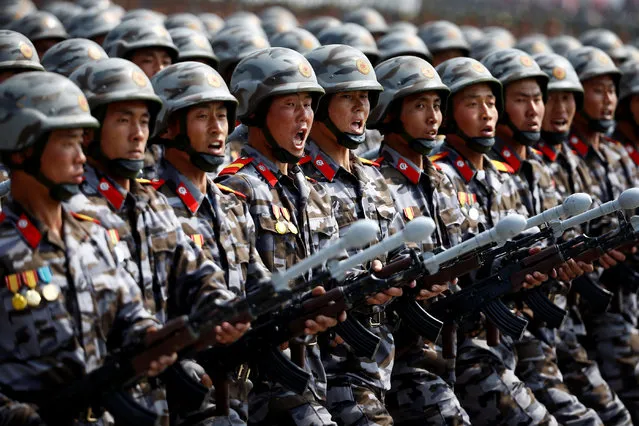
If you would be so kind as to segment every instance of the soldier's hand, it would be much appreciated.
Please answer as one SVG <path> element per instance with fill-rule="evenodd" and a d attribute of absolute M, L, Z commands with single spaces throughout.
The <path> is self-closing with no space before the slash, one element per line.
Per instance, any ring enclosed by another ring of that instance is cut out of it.
<path fill-rule="evenodd" d="M 174 353 L 169 356 L 164 355 L 155 360 L 151 361 L 147 374 L 149 377 L 153 377 L 157 376 L 177 360 L 177 353 Z M 149 327 L 146 332 L 149 333 L 154 333 L 158 331 L 156 327 Z"/>
<path fill-rule="evenodd" d="M 384 291 L 376 294 L 366 299 L 367 304 L 372 305 L 379 305 L 384 304 L 391 300 L 394 297 L 402 296 L 403 292 L 401 288 L 392 287 Z M 383 265 L 380 261 L 376 259 L 372 263 L 372 272 L 378 272 L 382 269 Z M 411 287 L 415 287 L 415 282 L 411 283 Z"/>
<path fill-rule="evenodd" d="M 310 319 L 305 322 L 305 326 L 304 333 L 308 335 L 314 335 L 323 332 L 332 327 L 336 326 L 338 322 L 343 322 L 346 318 L 346 313 L 344 310 L 337 319 L 322 315 L 315 317 L 314 320 L 310 320 Z M 321 286 L 316 286 L 312 291 L 312 296 L 317 297 L 326 294 L 326 290 Z"/>
<path fill-rule="evenodd" d="M 583 262 L 577 262 L 573 259 L 570 259 L 559 267 L 557 270 L 557 279 L 567 282 L 579 277 L 585 273 L 593 272 L 594 268 L 594 265 Z"/>
<path fill-rule="evenodd" d="M 421 289 L 417 297 L 416 295 L 416 300 L 427 300 L 435 297 L 439 295 L 444 291 L 448 290 L 450 283 L 439 285 L 435 285 L 430 288 L 430 290 L 425 289 Z M 452 282 L 456 284 L 456 279 Z"/>
<path fill-rule="evenodd" d="M 620 262 L 625 261 L 626 257 L 623 253 L 617 250 L 610 250 L 605 254 L 598 259 L 599 263 L 604 269 L 608 269 L 614 267 Z"/>
<path fill-rule="evenodd" d="M 222 325 L 218 325 L 215 329 L 216 333 L 216 341 L 221 344 L 230 344 L 236 341 L 245 334 L 250 327 L 250 323 L 238 323 L 233 325 L 225 321 Z"/>

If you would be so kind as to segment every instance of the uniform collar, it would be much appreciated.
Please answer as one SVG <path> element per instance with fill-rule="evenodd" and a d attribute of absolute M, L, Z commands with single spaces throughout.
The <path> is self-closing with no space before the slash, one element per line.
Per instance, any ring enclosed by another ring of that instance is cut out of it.
<path fill-rule="evenodd" d="M 545 158 L 552 162 L 555 162 L 559 154 L 559 151 L 555 150 L 550 144 L 548 144 L 542 140 L 537 145 L 543 156 Z"/>
<path fill-rule="evenodd" d="M 449 144 L 445 142 L 442 146 L 441 151 L 444 152 L 448 152 L 447 158 L 463 179 L 468 183 L 476 176 L 477 171 L 472 163 L 466 159 Z M 484 167 L 491 167 L 490 160 L 485 154 L 484 157 Z"/>
<path fill-rule="evenodd" d="M 516 154 L 514 150 L 509 147 L 503 139 L 496 137 L 495 140 L 495 144 L 492 149 L 509 165 L 512 167 L 515 172 L 518 172 L 522 164 L 525 160 L 522 159 Z"/>
<path fill-rule="evenodd" d="M 575 133 L 571 133 L 568 140 L 568 144 L 573 151 L 578 155 L 583 158 L 585 158 L 590 150 L 590 146 L 583 142 L 581 138 Z"/>
<path fill-rule="evenodd" d="M 402 156 L 395 150 L 384 144 L 381 155 L 384 159 L 388 161 L 389 164 L 407 178 L 411 183 L 416 184 L 419 182 L 423 170 L 419 168 L 416 164 L 409 159 Z"/>
<path fill-rule="evenodd" d="M 199 189 L 187 178 L 174 167 L 170 162 L 165 160 L 163 163 L 164 166 L 162 172 L 161 179 L 165 181 L 176 195 L 182 201 L 185 206 L 192 214 L 196 214 L 202 204 L 206 199 L 205 194 L 201 193 Z M 207 177 L 207 187 L 211 186 L 210 180 Z"/>
<path fill-rule="evenodd" d="M 329 182 L 332 182 L 341 167 L 341 166 L 325 153 L 321 149 L 314 141 L 308 140 L 306 149 L 308 162 L 312 163 L 313 167 L 319 171 Z"/>
<path fill-rule="evenodd" d="M 107 176 L 101 173 L 93 167 L 89 165 L 85 165 L 84 183 L 90 186 L 96 193 L 105 198 L 114 210 L 119 212 L 123 208 L 126 198 L 131 194 L 126 190 Z M 137 183 L 135 180 L 131 180 L 131 191 L 134 192 L 134 188 L 137 189 Z"/>
<path fill-rule="evenodd" d="M 271 187 L 275 187 L 279 180 L 282 174 L 276 164 L 270 160 L 263 154 L 250 145 L 244 145 L 242 152 L 242 157 L 249 157 L 253 158 L 252 164 L 260 175 L 264 178 Z"/>

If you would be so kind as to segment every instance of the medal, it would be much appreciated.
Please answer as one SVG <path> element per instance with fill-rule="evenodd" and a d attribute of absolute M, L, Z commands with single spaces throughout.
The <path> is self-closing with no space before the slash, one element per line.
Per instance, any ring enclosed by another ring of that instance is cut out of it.
<path fill-rule="evenodd" d="M 281 216 L 281 212 L 278 206 L 274 205 L 272 205 L 272 209 L 274 216 L 276 220 L 279 220 Z"/>
<path fill-rule="evenodd" d="M 48 284 L 43 287 L 42 288 L 42 294 L 46 300 L 50 302 L 54 301 L 59 297 L 60 293 L 60 289 L 56 286 L 53 284 Z"/>
<path fill-rule="evenodd" d="M 35 290 L 31 289 L 26 292 L 26 300 L 29 306 L 32 307 L 36 307 L 40 305 L 41 301 L 41 297 L 39 293 Z"/>
<path fill-rule="evenodd" d="M 15 310 L 20 311 L 24 310 L 27 306 L 27 301 L 25 297 L 18 293 L 16 293 L 12 298 L 12 305 Z"/>
<path fill-rule="evenodd" d="M 283 222 L 277 222 L 275 227 L 276 231 L 280 234 L 285 234 L 287 231 L 287 227 L 285 223 Z"/>
<path fill-rule="evenodd" d="M 282 214 L 286 220 L 290 222 L 291 218 L 290 214 L 288 210 L 288 209 L 282 207 L 281 210 Z"/>
<path fill-rule="evenodd" d="M 479 218 L 479 211 L 474 207 L 473 207 L 469 209 L 468 214 L 469 218 L 473 220 L 478 220 Z"/>
<path fill-rule="evenodd" d="M 291 233 L 296 234 L 298 233 L 298 229 L 297 228 L 293 223 L 289 222 L 288 225 L 288 229 Z"/>

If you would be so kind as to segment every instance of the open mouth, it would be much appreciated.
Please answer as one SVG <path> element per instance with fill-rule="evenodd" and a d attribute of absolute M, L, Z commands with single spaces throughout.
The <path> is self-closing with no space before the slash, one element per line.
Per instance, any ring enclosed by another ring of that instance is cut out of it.
<path fill-rule="evenodd" d="M 355 120 L 350 123 L 350 129 L 351 133 L 360 134 L 364 133 L 365 121 L 363 120 Z"/>
<path fill-rule="evenodd" d="M 492 126 L 487 126 L 483 128 L 482 128 L 481 132 L 480 132 L 483 137 L 490 137 L 494 136 L 494 127 Z"/>
<path fill-rule="evenodd" d="M 432 130 L 427 130 L 425 133 L 425 138 L 428 139 L 435 139 L 437 136 L 438 130 L 436 129 L 430 129 Z"/>
<path fill-rule="evenodd" d="M 294 143 L 296 147 L 299 147 L 304 145 L 308 132 L 308 128 L 302 128 L 295 134 L 294 139 Z"/>
<path fill-rule="evenodd" d="M 224 148 L 224 141 L 214 141 L 210 143 L 209 142 L 208 149 L 211 153 L 212 152 L 216 153 L 222 151 Z"/>

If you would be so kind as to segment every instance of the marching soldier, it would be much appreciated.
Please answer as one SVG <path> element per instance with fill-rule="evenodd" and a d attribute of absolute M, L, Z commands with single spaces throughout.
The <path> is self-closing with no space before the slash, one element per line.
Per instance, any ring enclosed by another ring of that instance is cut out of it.
<path fill-rule="evenodd" d="M 287 48 L 271 48 L 251 53 L 237 65 L 231 80 L 231 93 L 237 96 L 239 102 L 237 118 L 248 127 L 248 143 L 236 161 L 220 171 L 217 181 L 243 194 L 256 227 L 256 247 L 265 265 L 271 272 L 282 271 L 325 246 L 327 242 L 338 237 L 338 229 L 328 196 L 313 189 L 297 164 L 302 157 L 319 99 L 324 93 L 309 63 L 301 54 Z M 257 382 L 249 399 L 249 423 L 259 425 L 295 424 L 300 425 L 335 425 L 329 413 L 320 401 L 325 399 L 326 377 L 314 335 L 290 342 L 291 359 L 299 365 L 303 364 L 313 372 L 314 380 L 302 395 L 295 394 L 279 384 L 264 379 L 259 372 L 255 378 Z M 310 336 L 338 324 L 335 319 L 321 315 L 306 323 L 306 333 Z M 325 291 L 319 286 L 312 293 L 318 295 Z"/>
<path fill-rule="evenodd" d="M 62 41 L 54 46 L 46 52 L 42 59 L 42 64 L 47 71 L 56 73 L 68 77 L 78 68 L 84 64 L 90 62 L 96 62 L 108 58 L 107 54 L 101 46 L 94 42 L 86 39 L 77 39 L 75 38 Z"/>
<path fill-rule="evenodd" d="M 450 247 L 461 242 L 461 227 L 464 220 L 455 191 L 447 177 L 437 171 L 427 157 L 435 146 L 437 133 L 442 120 L 442 106 L 445 107 L 449 91 L 430 64 L 422 59 L 409 56 L 400 56 L 379 64 L 375 69 L 378 80 L 384 89 L 369 119 L 370 126 L 380 129 L 384 137 L 379 159 L 380 169 L 394 198 L 396 207 L 408 222 L 418 216 L 432 217 L 438 225 L 434 244 L 426 241 L 420 248 L 424 251 L 431 251 L 437 246 Z M 470 424 L 470 420 L 449 385 L 430 370 L 436 363 L 425 360 L 424 339 L 414 334 L 404 326 L 394 332 L 397 347 L 395 364 L 393 368 L 391 386 L 386 398 L 386 404 L 396 424 Z M 435 286 L 430 293 L 423 289 L 423 299 L 445 290 L 447 286 Z"/>
<path fill-rule="evenodd" d="M 139 289 L 114 253 L 110 239 L 97 220 L 73 212 L 61 204 L 79 190 L 85 159 L 82 149 L 83 129 L 98 127 L 98 121 L 90 115 L 86 99 L 80 90 L 66 78 L 51 73 L 29 72 L 12 78 L 0 86 L 0 94 L 5 101 L 0 108 L 2 141 L 2 160 L 12 171 L 12 199 L 4 205 L 0 221 L 0 267 L 6 286 L 0 292 L 3 297 L 0 360 L 0 421 L 4 424 L 45 425 L 38 413 L 38 404 L 43 406 L 60 389 L 102 365 L 113 342 L 125 342 L 157 323 L 144 309 Z M 84 406 L 84 413 L 64 413 L 73 424 L 103 424 L 110 417 Z M 150 364 L 149 375 L 156 375 L 175 359 L 163 357 Z M 67 424 L 65 418 L 45 419 L 50 424 Z"/>
<path fill-rule="evenodd" d="M 44 71 L 34 46 L 28 38 L 20 33 L 9 30 L 0 30 L 0 83 L 4 81 L 12 76 L 21 72 L 34 71 Z"/>
<path fill-rule="evenodd" d="M 41 59 L 46 52 L 50 48 L 60 41 L 68 39 L 69 37 L 62 23 L 58 20 L 56 16 L 50 13 L 42 11 L 36 11 L 26 15 L 21 19 L 13 22 L 9 29 L 22 33 L 31 40 L 35 47 L 38 55 Z"/>

